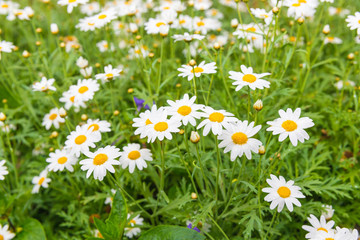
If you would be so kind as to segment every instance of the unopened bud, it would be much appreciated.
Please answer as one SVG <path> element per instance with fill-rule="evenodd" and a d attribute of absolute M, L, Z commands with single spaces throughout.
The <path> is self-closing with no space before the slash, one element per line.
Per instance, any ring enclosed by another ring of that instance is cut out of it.
<path fill-rule="evenodd" d="M 85 114 L 82 114 L 81 116 L 81 120 L 86 121 L 88 118 L 89 117 Z"/>
<path fill-rule="evenodd" d="M 194 5 L 194 1 L 193 0 L 189 0 L 188 2 L 188 6 L 191 7 L 195 6 Z"/>
<path fill-rule="evenodd" d="M 23 57 L 26 58 L 30 57 L 31 54 L 26 50 L 24 50 L 22 54 Z"/>
<path fill-rule="evenodd" d="M 239 23 L 238 21 L 239 20 L 235 18 L 231 20 L 231 27 L 233 28 L 237 28 Z"/>
<path fill-rule="evenodd" d="M 277 15 L 279 12 L 279 8 L 278 7 L 274 7 L 272 10 L 273 14 Z"/>
<path fill-rule="evenodd" d="M 200 140 L 200 136 L 196 131 L 192 131 L 190 137 L 190 141 L 193 143 L 198 143 Z"/>
<path fill-rule="evenodd" d="M 259 99 L 254 103 L 253 108 L 257 111 L 258 111 L 262 110 L 263 106 L 263 102 Z"/>
<path fill-rule="evenodd" d="M 154 56 L 154 52 L 153 54 L 152 52 L 147 55 L 151 58 L 155 57 Z"/>
<path fill-rule="evenodd" d="M 191 198 L 193 199 L 197 199 L 197 197 L 198 197 L 196 193 L 192 192 L 194 193 L 191 193 Z"/>
<path fill-rule="evenodd" d="M 215 44 L 214 42 L 214 46 L 213 46 L 215 50 L 219 50 L 221 46 L 220 45 L 217 41 Z"/>
<path fill-rule="evenodd" d="M 62 117 L 63 118 L 67 116 L 67 114 L 66 110 L 62 107 L 59 109 L 59 113 L 60 117 Z"/>
<path fill-rule="evenodd" d="M 115 110 L 113 113 L 114 116 L 118 116 L 120 113 L 120 111 L 119 110 Z"/>
<path fill-rule="evenodd" d="M 305 19 L 301 17 L 297 20 L 297 21 L 299 25 L 302 25 L 304 23 Z"/>
<path fill-rule="evenodd" d="M 349 53 L 347 56 L 348 61 L 349 60 L 353 60 L 355 57 L 354 53 Z"/>
<path fill-rule="evenodd" d="M 134 92 L 134 89 L 133 88 L 129 88 L 128 91 L 129 95 L 130 94 Z"/>
<path fill-rule="evenodd" d="M 42 32 L 42 28 L 36 28 L 36 33 L 41 33 Z"/>
<path fill-rule="evenodd" d="M 58 137 L 59 133 L 57 131 L 53 131 L 50 136 L 50 138 L 54 138 Z"/>
<path fill-rule="evenodd" d="M 61 42 L 60 45 L 61 48 L 63 48 L 67 45 L 63 42 Z"/>
<path fill-rule="evenodd" d="M 41 41 L 37 41 L 35 42 L 36 46 L 40 46 L 41 45 Z"/>
<path fill-rule="evenodd" d="M 3 112 L 0 112 L 0 121 L 5 121 L 7 117 L 6 116 Z"/>
<path fill-rule="evenodd" d="M 264 146 L 262 146 L 264 145 L 260 146 L 258 151 L 260 155 L 264 155 L 266 151 Z"/>
<path fill-rule="evenodd" d="M 178 82 L 176 85 L 177 88 L 180 88 L 181 86 L 180 82 L 179 84 Z"/>
<path fill-rule="evenodd" d="M 189 61 L 189 65 L 193 67 L 194 66 L 196 65 L 196 61 L 193 59 Z"/>
<path fill-rule="evenodd" d="M 51 33 L 54 34 L 54 35 L 59 33 L 58 25 L 56 23 L 52 23 L 50 26 Z"/>
<path fill-rule="evenodd" d="M 182 135 L 186 132 L 185 131 L 184 129 L 180 129 L 179 134 Z"/>

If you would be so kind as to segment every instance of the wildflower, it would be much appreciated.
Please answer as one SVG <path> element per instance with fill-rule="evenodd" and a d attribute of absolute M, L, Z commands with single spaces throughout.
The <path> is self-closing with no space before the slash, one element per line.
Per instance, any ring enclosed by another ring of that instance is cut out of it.
<path fill-rule="evenodd" d="M 188 223 L 187 224 L 187 228 L 192 229 L 200 233 L 200 229 L 196 226 L 192 226 L 194 225 L 190 222 Z"/>
<path fill-rule="evenodd" d="M 321 206 L 325 208 L 325 211 L 322 212 L 322 216 L 324 216 L 326 220 L 327 220 L 331 219 L 335 211 L 332 207 L 332 205 L 323 205 Z"/>
<path fill-rule="evenodd" d="M 342 39 L 341 39 L 337 37 L 325 37 L 324 42 L 324 44 L 330 44 L 328 43 L 335 44 L 341 44 L 343 43 Z"/>
<path fill-rule="evenodd" d="M 80 154 L 81 153 L 85 153 L 89 152 L 89 147 L 93 148 L 95 147 L 95 143 L 100 141 L 101 139 L 101 135 L 100 135 L 93 133 L 93 128 L 88 129 L 88 127 L 86 126 L 77 126 L 75 131 L 73 131 L 67 136 L 67 140 L 65 142 L 65 149 L 69 149 L 70 150 L 69 154 L 74 155 L 79 158 Z"/>
<path fill-rule="evenodd" d="M 143 225 L 143 221 L 144 219 L 140 217 L 140 215 L 135 216 L 134 218 L 130 219 L 131 215 L 129 213 L 127 217 L 129 222 L 127 227 L 125 227 L 125 236 L 129 238 L 132 238 L 137 235 L 141 232 L 141 229 L 135 226 L 139 226 Z"/>
<path fill-rule="evenodd" d="M 191 131 L 190 140 L 192 143 L 198 143 L 200 140 L 200 136 L 197 132 L 193 131 Z"/>
<path fill-rule="evenodd" d="M 100 6 L 98 2 L 92 2 L 90 3 L 81 5 L 80 7 L 80 11 L 85 14 L 89 16 L 94 14 L 100 11 Z"/>
<path fill-rule="evenodd" d="M 5 179 L 4 175 L 5 177 L 8 173 L 8 171 L 6 165 L 5 166 L 6 160 L 1 160 L 0 163 L 0 180 L 4 180 Z"/>
<path fill-rule="evenodd" d="M 72 12 L 74 7 L 76 7 L 80 4 L 84 4 L 88 2 L 88 0 L 58 0 L 58 2 L 57 3 L 62 6 L 68 5 L 67 6 L 67 12 L 70 13 Z"/>
<path fill-rule="evenodd" d="M 10 240 L 14 238 L 15 236 L 15 234 L 9 231 L 9 226 L 7 225 L 2 226 L 0 223 L 0 239 L 5 240 Z"/>
<path fill-rule="evenodd" d="M 181 72 L 178 76 L 183 77 L 187 77 L 188 81 L 192 80 L 195 75 L 195 77 L 199 77 L 203 74 L 209 74 L 216 73 L 216 70 L 215 70 L 217 67 L 215 62 L 205 64 L 205 61 L 203 61 L 198 65 L 192 66 L 186 65 L 182 65 L 182 67 L 177 69 L 177 70 Z"/>
<path fill-rule="evenodd" d="M 0 112 L 0 121 L 5 121 L 7 117 L 3 112 Z"/>
<path fill-rule="evenodd" d="M 86 108 L 85 102 L 83 99 L 79 98 L 76 97 L 77 93 L 73 91 L 69 90 L 64 92 L 63 93 L 63 94 L 59 101 L 65 103 L 65 109 L 69 109 L 73 106 L 75 107 L 75 111 L 78 111 L 80 107 Z"/>
<path fill-rule="evenodd" d="M 342 17 L 346 17 L 345 16 L 350 14 L 350 10 L 346 9 L 338 8 L 330 6 L 329 7 L 329 13 L 331 16 L 338 15 Z"/>
<path fill-rule="evenodd" d="M 284 109 L 279 111 L 280 118 L 278 118 L 273 121 L 266 122 L 271 126 L 265 130 L 269 131 L 273 131 L 273 135 L 279 134 L 279 141 L 281 142 L 289 137 L 291 142 L 293 146 L 297 146 L 298 141 L 303 143 L 305 139 L 308 140 L 309 136 L 304 129 L 310 128 L 310 127 L 314 126 L 313 120 L 307 117 L 300 118 L 301 110 L 299 107 L 293 113 L 292 109 L 288 108 L 285 113 Z"/>
<path fill-rule="evenodd" d="M 210 0 L 202 0 L 200 1 L 194 1 L 194 9 L 199 10 L 206 10 L 210 8 L 212 4 L 212 1 Z"/>
<path fill-rule="evenodd" d="M 45 161 L 49 163 L 48 167 L 49 171 L 57 172 L 58 171 L 62 171 L 66 168 L 68 171 L 73 172 L 73 165 L 75 165 L 77 161 L 77 158 L 74 156 L 70 154 L 68 150 L 61 150 L 57 149 L 54 153 L 50 153 L 48 158 Z"/>
<path fill-rule="evenodd" d="M 116 190 L 115 189 L 111 189 L 111 196 L 106 198 L 104 204 L 110 204 L 110 205 L 112 208 L 113 198 L 116 193 Z"/>
<path fill-rule="evenodd" d="M 33 190 L 32 188 L 32 193 L 38 193 L 41 187 L 46 188 L 48 188 L 48 183 L 51 182 L 51 179 L 46 177 L 48 173 L 47 169 L 46 169 L 42 171 L 39 176 L 35 176 L 32 180 L 32 182 L 34 185 Z"/>
<path fill-rule="evenodd" d="M 268 202 L 271 202 L 270 207 L 271 210 L 278 206 L 277 211 L 281 212 L 285 204 L 289 211 L 292 212 L 293 210 L 293 204 L 299 207 L 302 205 L 297 198 L 305 198 L 305 196 L 300 192 L 301 188 L 292 184 L 295 182 L 291 180 L 286 182 L 286 180 L 281 176 L 278 178 L 272 174 L 270 175 L 271 179 L 266 180 L 270 187 L 268 188 L 263 188 L 262 191 L 269 194 L 263 199 Z"/>
<path fill-rule="evenodd" d="M 41 81 L 39 82 L 35 82 L 32 87 L 33 89 L 33 91 L 40 91 L 45 92 L 49 90 L 56 91 L 56 89 L 53 85 L 55 81 L 56 80 L 52 78 L 50 79 L 45 78 L 47 77 L 42 77 Z"/>
<path fill-rule="evenodd" d="M 149 110 L 150 108 L 148 104 L 147 103 L 144 107 L 144 104 L 145 100 L 137 98 L 134 96 L 133 98 L 135 103 L 137 107 L 137 112 L 140 112 L 142 108 L 147 109 Z"/>
<path fill-rule="evenodd" d="M 187 220 L 186 223 L 187 227 L 194 230 L 199 232 L 203 232 L 207 233 L 210 232 L 211 225 L 205 222 L 199 221 L 197 225 L 194 225 L 194 222 Z"/>
<path fill-rule="evenodd" d="M 263 104 L 261 100 L 259 99 L 254 103 L 253 108 L 257 111 L 258 111 L 262 110 L 263 106 Z"/>
<path fill-rule="evenodd" d="M 203 136 L 207 136 L 210 130 L 211 130 L 214 135 L 221 135 L 223 130 L 223 127 L 227 128 L 230 124 L 231 122 L 235 122 L 239 120 L 238 119 L 234 117 L 233 113 L 229 113 L 224 110 L 214 110 L 214 109 L 210 107 L 206 107 L 203 109 L 204 113 L 203 115 L 206 119 L 201 122 L 197 127 L 197 129 L 204 127 L 203 132 Z"/>
<path fill-rule="evenodd" d="M 146 161 L 152 161 L 152 154 L 150 150 L 148 149 L 140 149 L 140 145 L 135 143 L 131 143 L 129 144 L 123 148 L 123 151 L 119 160 L 121 165 L 123 169 L 129 167 L 129 173 L 133 173 L 136 166 L 139 170 L 141 170 L 147 167 Z"/>
<path fill-rule="evenodd" d="M 114 173 L 115 171 L 113 165 L 120 165 L 120 161 L 114 159 L 118 158 L 121 154 L 119 150 L 119 149 L 113 146 L 107 146 L 104 148 L 100 148 L 96 151 L 94 153 L 88 152 L 84 153 L 88 158 L 81 161 L 80 162 L 81 166 L 81 170 L 87 171 L 86 178 L 89 178 L 92 173 L 93 173 L 94 179 L 100 180 L 101 182 L 106 175 L 107 171 Z"/>
<path fill-rule="evenodd" d="M 8 42 L 4 40 L 2 41 L 0 41 L 0 55 L 2 52 L 6 52 L 8 53 L 12 52 L 12 51 L 15 47 L 12 42 Z"/>
<path fill-rule="evenodd" d="M 52 34 L 56 34 L 59 33 L 58 25 L 55 23 L 51 23 L 50 28 Z"/>
<path fill-rule="evenodd" d="M 160 27 L 164 25 L 167 25 L 167 21 L 166 21 L 163 19 L 157 19 L 151 18 L 144 24 L 147 34 L 159 34 L 160 32 Z"/>
<path fill-rule="evenodd" d="M 137 127 L 137 128 L 134 133 L 136 135 L 140 134 L 140 138 L 143 138 L 147 136 L 148 135 L 146 131 L 147 126 L 153 126 L 153 124 L 150 120 L 150 117 L 158 112 L 164 111 L 163 110 L 163 108 L 159 108 L 158 110 L 156 105 L 153 105 L 151 109 L 152 110 L 146 110 L 145 112 L 141 113 L 140 114 L 138 118 L 134 118 L 133 121 L 134 122 L 132 125 L 133 127 Z"/>
<path fill-rule="evenodd" d="M 323 216 L 320 217 L 320 219 L 318 219 L 313 215 L 311 213 L 310 217 L 307 218 L 311 225 L 312 226 L 304 225 L 301 227 L 308 232 L 305 237 L 305 238 L 310 239 L 316 236 L 317 232 L 320 231 L 328 232 L 332 231 L 333 225 L 334 227 L 335 222 L 333 221 L 326 222 L 325 217 Z"/>
<path fill-rule="evenodd" d="M 249 159 L 251 159 L 252 153 L 250 152 L 259 153 L 259 148 L 262 144 L 260 141 L 254 138 L 250 138 L 253 136 L 260 130 L 261 126 L 259 125 L 254 127 L 255 122 L 248 123 L 248 121 L 239 121 L 237 122 L 226 125 L 225 130 L 223 130 L 221 135 L 218 136 L 218 139 L 221 140 L 219 147 L 224 148 L 224 153 L 231 151 L 231 161 L 235 161 L 236 157 L 240 157 L 244 154 Z"/>
<path fill-rule="evenodd" d="M 79 18 L 79 22 L 76 26 L 76 28 L 79 28 L 80 30 L 85 32 L 90 31 L 94 31 L 96 28 L 97 27 L 96 22 L 96 18 L 92 17 L 87 17 L 80 19 Z"/>
<path fill-rule="evenodd" d="M 46 130 L 49 130 L 52 125 L 57 129 L 60 127 L 60 123 L 64 123 L 65 121 L 65 119 L 61 117 L 59 113 L 59 109 L 58 108 L 54 108 L 50 110 L 50 113 L 46 114 L 43 119 L 42 125 L 45 126 Z"/>
<path fill-rule="evenodd" d="M 84 128 L 87 128 L 87 130 L 92 130 L 93 135 L 94 134 L 98 134 L 101 138 L 101 133 L 106 132 L 111 132 L 110 126 L 112 125 L 108 122 L 109 121 L 103 120 L 95 119 L 97 120 L 88 119 L 86 125 L 85 123 Z"/>
<path fill-rule="evenodd" d="M 97 92 L 99 89 L 99 85 L 96 80 L 90 79 L 82 79 L 84 80 L 79 79 L 77 83 L 77 85 L 74 85 L 70 86 L 70 92 L 72 92 L 74 94 L 77 101 L 87 101 L 92 99 L 96 91 Z"/>
<path fill-rule="evenodd" d="M 197 40 L 201 40 L 205 38 L 205 36 L 197 34 L 190 34 L 187 32 L 185 32 L 185 33 L 181 35 L 182 34 L 176 34 L 171 37 L 175 39 L 175 42 L 180 41 L 190 42 L 195 39 Z"/>
<path fill-rule="evenodd" d="M 116 77 L 120 76 L 120 74 L 122 71 L 122 69 L 113 68 L 112 65 L 108 64 L 110 65 L 104 67 L 104 73 L 94 75 L 96 79 L 99 79 L 103 82 L 101 83 L 109 82 L 107 81 L 111 80 Z"/>
<path fill-rule="evenodd" d="M 247 86 L 249 86 L 252 90 L 259 89 L 269 88 L 271 83 L 267 81 L 262 79 L 264 77 L 270 75 L 270 73 L 263 73 L 259 74 L 253 73 L 253 68 L 251 67 L 247 68 L 245 65 L 241 65 L 241 70 L 242 72 L 229 71 L 230 77 L 228 78 L 235 80 L 235 82 L 233 82 L 233 85 L 237 85 L 236 89 L 234 90 L 239 91 L 242 87 Z"/>
<path fill-rule="evenodd" d="M 316 11 L 316 6 L 317 8 L 318 4 L 317 0 L 309 0 L 305 1 L 299 0 L 288 0 L 284 2 L 285 7 L 286 6 L 289 7 L 287 13 L 288 17 L 293 17 L 296 19 L 298 19 L 304 17 L 312 17 L 314 16 Z"/>
<path fill-rule="evenodd" d="M 314 237 L 310 238 L 310 240 L 358 240 L 356 239 L 348 238 L 346 229 L 338 229 L 338 227 L 336 231 L 328 231 L 330 232 L 322 231 L 317 231 Z"/>
<path fill-rule="evenodd" d="M 98 28 L 100 28 L 104 26 L 108 23 L 115 19 L 116 19 L 116 14 L 115 10 L 111 9 L 110 9 L 102 12 L 92 17 L 97 20 L 95 20 L 95 26 Z"/>
<path fill-rule="evenodd" d="M 114 50 L 114 48 L 113 44 L 108 45 L 110 44 L 105 40 L 103 40 L 99 42 L 96 45 L 98 48 L 100 52 L 112 51 Z"/>
<path fill-rule="evenodd" d="M 252 8 L 250 9 L 252 14 L 256 17 L 264 20 L 266 25 L 270 25 L 273 20 L 273 13 L 272 11 L 266 12 L 266 10 L 265 9 L 255 8 L 257 9 Z"/>
<path fill-rule="evenodd" d="M 87 60 L 81 56 L 77 59 L 76 64 L 79 68 L 86 68 L 88 65 L 88 60 Z"/>
<path fill-rule="evenodd" d="M 192 28 L 196 31 L 198 31 L 202 33 L 203 35 L 207 34 L 208 31 L 215 30 L 221 28 L 221 23 L 218 19 L 210 18 L 205 18 L 195 17 L 192 22 L 193 24 Z"/>
<path fill-rule="evenodd" d="M 350 15 L 346 18 L 346 22 L 348 22 L 348 25 L 347 25 L 350 29 L 351 30 L 355 30 L 355 29 L 357 30 L 357 34 L 360 35 L 360 12 L 356 12 L 355 15 Z"/>

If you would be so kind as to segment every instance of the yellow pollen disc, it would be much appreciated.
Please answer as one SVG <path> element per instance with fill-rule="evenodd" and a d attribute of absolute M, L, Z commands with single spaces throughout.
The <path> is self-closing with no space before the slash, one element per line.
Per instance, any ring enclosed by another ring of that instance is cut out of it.
<path fill-rule="evenodd" d="M 0 240 L 4 240 L 3 234 L 2 236 L 0 233 Z"/>
<path fill-rule="evenodd" d="M 71 3 L 76 2 L 76 0 L 70 0 L 67 2 Z"/>
<path fill-rule="evenodd" d="M 136 54 L 140 54 L 142 52 L 138 49 L 137 49 L 134 51 Z"/>
<path fill-rule="evenodd" d="M 166 24 L 163 22 L 158 22 L 157 24 L 156 22 L 156 27 L 159 27 Z"/>
<path fill-rule="evenodd" d="M 4 8 L 8 8 L 10 6 L 8 4 L 4 4 L 0 7 Z M 1 237 L 0 240 L 2 240 Z"/>
<path fill-rule="evenodd" d="M 103 45 L 104 48 L 108 48 L 108 44 L 106 43 L 104 44 Z"/>
<path fill-rule="evenodd" d="M 192 111 L 191 107 L 187 106 L 181 106 L 177 111 L 178 113 L 184 116 L 188 115 L 189 113 L 190 115 L 191 109 Z"/>
<path fill-rule="evenodd" d="M 75 138 L 75 142 L 77 145 L 81 145 L 82 144 L 86 141 L 87 137 L 84 135 L 80 135 Z"/>
<path fill-rule="evenodd" d="M 204 26 L 206 24 L 202 21 L 198 22 L 197 21 L 197 26 L 200 27 L 200 26 Z"/>
<path fill-rule="evenodd" d="M 191 74 L 192 73 L 196 72 L 194 73 L 200 73 L 204 71 L 204 69 L 199 67 L 195 67 L 195 68 L 191 70 Z"/>
<path fill-rule="evenodd" d="M 334 240 L 334 238 L 327 238 L 324 240 Z"/>
<path fill-rule="evenodd" d="M 165 7 L 162 9 L 167 10 L 171 9 L 169 8 L 171 7 Z"/>
<path fill-rule="evenodd" d="M 70 101 L 73 102 L 74 102 L 75 96 L 71 96 L 73 97 L 70 97 Z"/>
<path fill-rule="evenodd" d="M 300 3 L 295 3 L 291 5 L 294 7 L 298 7 L 302 4 Z"/>
<path fill-rule="evenodd" d="M 67 162 L 67 157 L 60 157 L 57 161 L 59 164 L 63 164 Z"/>
<path fill-rule="evenodd" d="M 251 32 L 256 32 L 256 28 L 254 27 L 249 27 L 251 28 L 247 28 L 246 31 Z"/>
<path fill-rule="evenodd" d="M 49 118 L 51 120 L 55 120 L 57 118 L 57 114 L 54 113 L 50 115 Z"/>
<path fill-rule="evenodd" d="M 242 145 L 247 143 L 248 139 L 247 135 L 241 132 L 237 132 L 233 134 L 231 138 L 232 138 L 232 139 L 235 144 Z"/>
<path fill-rule="evenodd" d="M 305 0 L 300 0 L 297 2 L 302 3 L 307 3 L 307 1 Z"/>
<path fill-rule="evenodd" d="M 19 16 L 23 14 L 23 12 L 17 12 L 15 15 Z"/>
<path fill-rule="evenodd" d="M 295 42 L 296 41 L 296 37 L 292 36 L 291 36 L 289 40 L 292 42 Z"/>
<path fill-rule="evenodd" d="M 209 120 L 213 122 L 217 122 L 219 123 L 223 121 L 225 116 L 222 113 L 216 112 L 212 113 L 209 116 Z"/>
<path fill-rule="evenodd" d="M 360 20 L 358 22 L 360 25 Z"/>
<path fill-rule="evenodd" d="M 82 94 L 89 90 L 90 89 L 86 86 L 83 86 L 79 88 L 78 92 Z"/>
<path fill-rule="evenodd" d="M 182 19 L 183 20 L 179 20 L 179 24 L 183 24 L 187 22 L 186 21 Z"/>
<path fill-rule="evenodd" d="M 318 231 L 324 231 L 328 233 L 328 230 L 324 228 L 321 227 L 316 230 Z"/>
<path fill-rule="evenodd" d="M 108 156 L 106 154 L 100 153 L 101 154 L 97 154 L 93 160 L 93 164 L 96 165 L 101 165 L 105 163 L 108 159 Z"/>
<path fill-rule="evenodd" d="M 113 78 L 114 75 L 111 73 L 109 73 L 105 75 L 107 78 Z"/>
<path fill-rule="evenodd" d="M 136 224 L 136 221 L 132 219 L 130 222 L 131 223 Z"/>
<path fill-rule="evenodd" d="M 284 198 L 288 198 L 291 194 L 291 192 L 289 188 L 287 187 L 281 186 L 283 187 L 280 187 L 277 191 L 277 192 L 280 196 L 280 197 Z"/>
<path fill-rule="evenodd" d="M 128 158 L 132 160 L 134 160 L 138 159 L 141 155 L 139 151 L 135 150 L 133 151 L 132 151 L 128 154 Z"/>
<path fill-rule="evenodd" d="M 244 75 L 242 80 L 246 82 L 251 83 L 255 82 L 257 79 L 254 75 L 250 74 L 245 74 L 247 75 Z"/>
<path fill-rule="evenodd" d="M 99 14 L 98 19 L 104 19 L 108 16 L 104 14 L 100 15 Z"/>
<path fill-rule="evenodd" d="M 41 177 L 38 182 L 39 186 L 40 185 L 45 181 L 45 178 L 43 177 Z"/>
<path fill-rule="evenodd" d="M 281 126 L 288 132 L 289 132 L 293 131 L 297 129 L 297 124 L 293 121 L 291 120 L 287 120 L 283 122 Z"/>
<path fill-rule="evenodd" d="M 89 26 L 94 26 L 96 24 L 94 23 L 88 23 Z"/>
<path fill-rule="evenodd" d="M 334 37 L 327 37 L 328 41 L 333 42 L 334 41 Z M 359 22 L 360 22 L 360 21 L 359 20 Z"/>
<path fill-rule="evenodd" d="M 88 130 L 93 127 L 93 132 L 96 131 L 100 130 L 99 129 L 99 125 L 97 124 L 91 124 L 88 128 Z"/>
<path fill-rule="evenodd" d="M 159 132 L 162 132 L 168 129 L 168 124 L 165 122 L 157 122 L 159 123 L 155 124 L 154 129 Z"/>
<path fill-rule="evenodd" d="M 152 124 L 152 123 L 148 118 L 145 122 L 146 125 Z"/>

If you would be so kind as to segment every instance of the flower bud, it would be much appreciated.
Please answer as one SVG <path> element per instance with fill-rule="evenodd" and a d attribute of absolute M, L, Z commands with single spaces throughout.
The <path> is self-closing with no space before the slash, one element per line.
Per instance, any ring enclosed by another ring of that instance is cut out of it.
<path fill-rule="evenodd" d="M 231 20 L 231 27 L 233 28 L 237 28 L 239 23 L 238 21 L 239 20 L 235 18 Z"/>
<path fill-rule="evenodd" d="M 263 104 L 261 100 L 259 99 L 254 103 L 253 108 L 257 111 L 258 111 L 262 110 L 263 106 Z"/>
<path fill-rule="evenodd" d="M 129 88 L 127 92 L 130 94 L 134 92 L 134 89 L 133 88 Z"/>
<path fill-rule="evenodd" d="M 304 23 L 305 19 L 301 17 L 297 20 L 297 21 L 299 25 L 302 25 Z"/>
<path fill-rule="evenodd" d="M 196 65 L 196 61 L 193 59 L 189 61 L 189 65 L 193 67 L 194 66 Z"/>
<path fill-rule="evenodd" d="M 36 28 L 36 33 L 41 33 L 42 32 L 42 28 Z"/>
<path fill-rule="evenodd" d="M 326 211 L 322 212 L 322 215 L 326 218 L 324 219 L 329 220 L 331 219 L 333 215 L 335 210 L 333 209 L 331 205 L 323 205 L 321 206 L 325 208 L 325 210 Z"/>
<path fill-rule="evenodd" d="M 198 143 L 200 140 L 200 136 L 197 132 L 193 131 L 192 130 L 190 137 L 190 141 L 193 143 Z"/>
<path fill-rule="evenodd" d="M 348 61 L 349 60 L 353 60 L 355 57 L 354 53 L 349 53 L 347 56 Z"/>
<path fill-rule="evenodd" d="M 88 65 L 88 61 L 84 58 L 80 56 L 77 60 L 76 63 L 76 65 L 80 68 L 86 68 Z"/>
<path fill-rule="evenodd" d="M 50 138 L 54 138 L 58 137 L 59 133 L 57 131 L 53 131 L 50 136 Z"/>
<path fill-rule="evenodd" d="M 114 116 L 118 116 L 120 113 L 120 111 L 119 110 L 115 110 L 113 113 Z"/>
<path fill-rule="evenodd" d="M 322 34 L 328 35 L 330 32 L 330 26 L 329 25 L 325 25 L 322 31 L 324 33 Z"/>
<path fill-rule="evenodd" d="M 26 50 L 24 50 L 22 54 L 23 57 L 26 58 L 30 57 L 31 54 Z"/>
<path fill-rule="evenodd" d="M 60 117 L 62 117 L 63 118 L 67 116 L 67 114 L 66 110 L 62 107 L 59 109 L 59 113 Z"/>
<path fill-rule="evenodd" d="M 191 198 L 195 200 L 196 198 L 197 200 L 197 194 L 193 192 L 192 194 L 191 192 Z"/>
<path fill-rule="evenodd" d="M 180 129 L 179 134 L 182 135 L 186 132 L 185 131 L 184 129 Z"/>
<path fill-rule="evenodd" d="M 215 42 L 213 46 L 215 50 L 219 50 L 221 46 L 220 45 L 217 41 L 216 44 Z"/>
<path fill-rule="evenodd" d="M 81 120 L 86 121 L 88 118 L 89 117 L 85 114 L 82 114 L 81 116 Z"/>
<path fill-rule="evenodd" d="M 260 155 L 264 155 L 266 151 L 264 146 L 263 145 L 259 147 L 259 153 Z"/>
<path fill-rule="evenodd" d="M 6 116 L 3 112 L 0 112 L 0 121 L 5 121 L 7 117 Z"/>
<path fill-rule="evenodd" d="M 277 15 L 279 12 L 279 8 L 278 7 L 274 7 L 272 10 L 273 14 Z"/>

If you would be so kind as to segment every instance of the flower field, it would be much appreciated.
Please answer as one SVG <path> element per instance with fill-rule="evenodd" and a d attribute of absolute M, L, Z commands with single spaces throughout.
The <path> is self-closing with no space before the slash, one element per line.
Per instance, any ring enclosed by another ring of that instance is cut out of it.
<path fill-rule="evenodd" d="M 360 62 L 360 1 L 330 0 L 128 0 L 0 0 L 0 240 L 18 239 L 23 240 L 67 239 L 214 240 L 266 239 L 358 240 L 360 227 Z"/>

